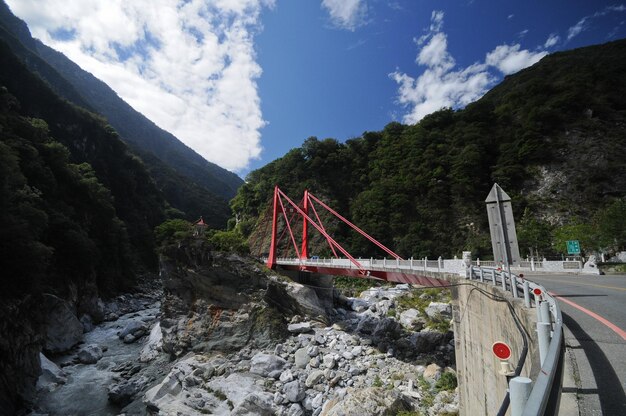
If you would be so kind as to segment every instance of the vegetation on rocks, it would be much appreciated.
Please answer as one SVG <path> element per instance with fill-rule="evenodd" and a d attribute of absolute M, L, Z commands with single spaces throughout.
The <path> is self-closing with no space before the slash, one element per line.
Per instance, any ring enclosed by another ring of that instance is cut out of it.
<path fill-rule="evenodd" d="M 249 254 L 249 247 L 247 242 L 237 230 L 230 230 L 226 231 L 222 230 L 210 230 L 207 235 L 208 242 L 216 250 L 241 254 Z"/>
<path fill-rule="evenodd" d="M 441 376 L 435 383 L 435 390 L 440 391 L 444 390 L 447 391 L 453 391 L 457 386 L 457 378 L 455 373 L 451 372 L 444 372 Z"/>
<path fill-rule="evenodd" d="M 179 244 L 193 237 L 207 242 L 213 250 L 225 252 L 230 252 L 244 255 L 249 253 L 248 243 L 237 230 L 221 230 L 213 229 L 203 230 L 199 235 L 194 235 L 193 224 L 185 220 L 176 218 L 167 220 L 156 227 L 154 231 L 157 243 L 161 248 L 162 253 L 164 247 Z"/>
<path fill-rule="evenodd" d="M 394 311 L 394 315 L 398 315 L 403 311 L 410 309 L 415 309 L 419 311 L 424 320 L 427 327 L 438 332 L 446 332 L 451 330 L 450 323 L 450 319 L 437 315 L 431 317 L 426 313 L 426 309 L 432 302 L 449 303 L 451 300 L 451 294 L 449 289 L 441 288 L 424 288 L 420 289 L 414 289 L 406 295 L 400 297 L 396 300 L 397 310 Z"/>
<path fill-rule="evenodd" d="M 353 296 L 357 297 L 365 290 L 375 287 L 389 286 L 392 284 L 376 280 L 345 276 L 338 276 L 334 278 L 333 283 L 334 288 L 338 290 L 347 296 Z"/>

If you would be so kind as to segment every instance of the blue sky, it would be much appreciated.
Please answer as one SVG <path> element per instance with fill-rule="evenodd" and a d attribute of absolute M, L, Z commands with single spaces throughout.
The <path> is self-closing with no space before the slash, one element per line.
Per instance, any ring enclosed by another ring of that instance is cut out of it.
<path fill-rule="evenodd" d="M 365 131 L 380 130 L 391 121 L 415 123 L 425 115 L 444 106 L 460 108 L 477 99 L 507 75 L 532 64 L 551 52 L 626 38 L 626 5 L 620 2 L 548 0 L 540 1 L 454 0 L 135 0 L 131 2 L 95 0 L 6 0 L 13 12 L 27 22 L 33 34 L 106 82 L 126 101 L 211 161 L 242 175 L 275 159 L 311 136 L 344 140 L 361 135 Z"/>

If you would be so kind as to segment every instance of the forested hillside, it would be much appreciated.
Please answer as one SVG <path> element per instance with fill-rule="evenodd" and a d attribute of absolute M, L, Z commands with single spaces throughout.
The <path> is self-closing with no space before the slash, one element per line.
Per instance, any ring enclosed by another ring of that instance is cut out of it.
<path fill-rule="evenodd" d="M 223 229 L 230 214 L 227 201 L 233 197 L 243 181 L 235 174 L 205 160 L 171 134 L 161 129 L 125 102 L 109 87 L 91 74 L 85 71 L 62 54 L 48 47 L 38 40 L 33 39 L 25 23 L 13 15 L 4 1 L 0 1 L 0 36 L 29 69 L 43 78 L 58 95 L 79 106 L 104 116 L 121 137 L 142 160 L 152 177 L 170 205 L 183 213 L 177 213 L 192 221 L 202 215 L 211 226 Z"/>
<path fill-rule="evenodd" d="M 554 255 L 564 250 L 563 239 L 579 239 L 586 252 L 598 250 L 610 251 L 626 249 L 626 40 L 553 54 L 535 65 L 505 79 L 481 99 L 462 110 L 443 109 L 426 117 L 416 125 L 389 124 L 382 131 L 365 133 L 360 137 L 341 143 L 334 139 L 310 138 L 281 158 L 250 174 L 231 205 L 236 215 L 239 229 L 250 238 L 253 252 L 267 253 L 266 212 L 275 183 L 297 200 L 306 187 L 402 256 L 429 257 L 460 255 L 460 250 L 471 250 L 475 256 L 490 257 L 491 251 L 484 200 L 495 181 L 512 196 L 522 254 Z M 354 255 L 380 255 L 361 239 L 342 227 L 332 231 Z M 329 254 L 327 249 L 320 245 L 313 254 Z"/>
<path fill-rule="evenodd" d="M 0 117 L 2 172 L 0 179 L 1 210 L 0 231 L 3 295 L 8 296 L 36 292 L 44 286 L 48 290 L 67 290 L 70 284 L 96 280 L 101 293 L 113 293 L 132 285 L 135 271 L 156 266 L 153 228 L 165 219 L 166 203 L 141 161 L 130 153 L 115 131 L 99 117 L 61 99 L 39 78 L 28 71 L 4 42 L 0 41 L 0 83 L 2 87 Z"/>

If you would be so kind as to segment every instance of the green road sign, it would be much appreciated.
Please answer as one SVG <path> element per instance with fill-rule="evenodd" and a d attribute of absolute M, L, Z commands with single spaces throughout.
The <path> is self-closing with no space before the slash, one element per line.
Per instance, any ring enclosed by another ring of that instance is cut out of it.
<path fill-rule="evenodd" d="M 578 240 L 569 240 L 566 242 L 567 246 L 567 250 L 568 254 L 580 254 L 580 245 Z"/>

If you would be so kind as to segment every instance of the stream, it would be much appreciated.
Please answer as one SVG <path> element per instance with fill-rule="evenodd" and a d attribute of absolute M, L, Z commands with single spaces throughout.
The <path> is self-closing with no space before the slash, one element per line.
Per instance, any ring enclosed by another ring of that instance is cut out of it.
<path fill-rule="evenodd" d="M 160 304 L 156 303 L 143 310 L 122 315 L 117 320 L 103 323 L 84 335 L 83 345 L 96 344 L 104 350 L 103 357 L 95 364 L 74 364 L 78 347 L 68 354 L 51 357 L 52 361 L 64 370 L 67 376 L 67 383 L 58 386 L 50 391 L 40 390 L 36 407 L 39 413 L 47 414 L 51 416 L 88 415 L 116 415 L 120 413 L 120 407 L 110 403 L 108 399 L 108 387 L 115 382 L 120 380 L 120 373 L 112 370 L 118 365 L 130 361 L 138 364 L 138 356 L 149 337 L 143 337 L 135 342 L 127 344 L 118 338 L 118 333 L 128 324 L 134 321 L 143 321 L 147 326 L 151 326 L 155 321 L 159 312 Z"/>

